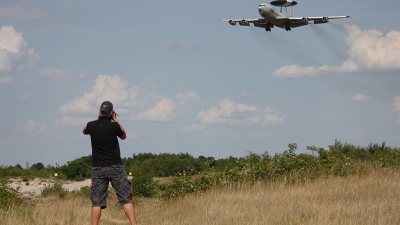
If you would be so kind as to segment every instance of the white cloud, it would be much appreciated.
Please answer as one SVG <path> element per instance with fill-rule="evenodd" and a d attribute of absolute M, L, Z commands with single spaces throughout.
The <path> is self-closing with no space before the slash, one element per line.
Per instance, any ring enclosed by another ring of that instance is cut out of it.
<path fill-rule="evenodd" d="M 29 120 L 27 124 L 24 126 L 24 130 L 27 132 L 31 133 L 32 132 L 39 134 L 43 134 L 46 131 L 47 127 L 46 125 L 39 123 L 36 122 L 32 120 Z"/>
<path fill-rule="evenodd" d="M 226 98 L 219 102 L 219 109 L 215 107 L 212 107 L 206 111 L 207 110 L 201 110 L 197 116 L 197 120 L 199 120 L 203 123 L 228 123 L 234 125 L 249 125 L 254 124 L 265 125 L 269 125 L 282 123 L 285 119 L 285 116 L 278 113 L 277 110 L 270 108 L 266 108 L 263 110 L 257 108 L 257 107 L 244 104 L 236 103 L 227 98 Z"/>
<path fill-rule="evenodd" d="M 17 127 L 17 130 L 20 130 L 26 132 L 22 135 L 25 137 L 21 140 L 25 141 L 29 140 L 35 143 L 38 142 L 47 142 L 51 139 L 58 138 L 54 129 L 56 127 L 46 125 L 39 122 L 33 121 L 35 120 L 30 119 L 25 125 Z"/>
<path fill-rule="evenodd" d="M 3 26 L 0 30 L 0 72 L 8 72 L 12 71 L 16 69 L 18 70 L 29 69 L 33 67 L 35 63 L 36 63 L 40 60 L 39 56 L 35 54 L 33 48 L 28 49 L 27 44 L 21 33 L 19 33 L 11 26 Z"/>
<path fill-rule="evenodd" d="M 92 102 L 94 101 L 96 96 L 91 93 L 83 93 L 85 94 L 81 97 L 76 97 L 68 102 L 68 103 L 64 105 L 59 108 L 58 113 L 62 114 L 73 113 L 91 113 L 96 112 L 96 109 L 98 110 L 99 107 L 96 108 Z"/>
<path fill-rule="evenodd" d="M 14 78 L 6 77 L 2 77 L 4 78 L 0 78 L 0 85 L 6 85 L 11 83 L 15 81 L 15 80 Z"/>
<path fill-rule="evenodd" d="M 90 113 L 92 114 L 98 111 L 99 107 L 102 102 L 107 100 L 112 102 L 115 105 L 115 109 L 127 107 L 133 107 L 136 102 L 137 95 L 140 89 L 137 87 L 128 87 L 128 83 L 117 75 L 112 76 L 104 75 L 99 75 L 92 87 L 92 91 L 88 93 L 84 93 L 82 97 L 76 97 L 64 105 L 59 108 L 58 113 L 62 114 L 75 113 Z"/>
<path fill-rule="evenodd" d="M 329 66 L 325 65 L 320 67 L 313 66 L 305 67 L 296 64 L 283 66 L 277 70 L 273 72 L 272 76 L 280 78 L 286 77 L 289 78 L 295 78 L 303 76 L 315 76 L 330 75 L 336 73 L 345 73 L 350 72 L 354 73 L 359 72 L 382 72 L 396 70 L 400 70 L 400 32 L 395 30 L 389 32 L 383 35 L 383 33 L 377 30 L 371 30 L 363 31 L 356 25 L 345 24 L 344 27 L 347 31 L 349 35 L 346 41 L 349 48 L 348 53 L 348 59 L 340 66 Z"/>
<path fill-rule="evenodd" d="M 78 79 L 86 79 L 88 77 L 87 73 L 83 72 L 82 72 L 78 75 Z"/>
<path fill-rule="evenodd" d="M 174 115 L 173 111 L 176 105 L 175 101 L 172 99 L 163 98 L 163 99 L 156 103 L 153 108 L 146 109 L 142 111 L 137 114 L 134 113 L 131 117 L 132 120 L 139 120 L 160 121 L 168 121 L 173 119 Z"/>
<path fill-rule="evenodd" d="M 349 100 L 353 102 L 368 102 L 370 100 L 369 97 L 361 94 L 357 94 L 353 96 L 349 99 Z"/>
<path fill-rule="evenodd" d="M 39 77 L 46 79 L 53 80 L 57 80 L 66 78 L 71 75 L 67 72 L 60 69 L 51 69 L 47 68 L 49 69 L 43 69 L 39 71 Z"/>
<path fill-rule="evenodd" d="M 400 96 L 398 96 L 394 98 L 393 101 L 393 111 L 399 115 L 397 120 L 396 123 L 396 124 L 400 124 Z"/>
<path fill-rule="evenodd" d="M 330 75 L 330 74 L 335 72 L 339 72 L 339 67 L 329 67 L 325 65 L 320 67 L 312 66 L 307 67 L 303 67 L 297 64 L 292 64 L 294 65 L 286 65 L 273 72 L 272 76 L 274 77 L 283 78 L 295 78 L 303 76 L 313 76 Z"/>
<path fill-rule="evenodd" d="M 192 91 L 193 92 L 189 92 L 185 94 L 179 93 L 175 98 L 179 100 L 180 103 L 185 105 L 189 103 L 189 102 L 193 102 L 198 100 L 199 99 L 199 95 L 196 92 Z"/>
<path fill-rule="evenodd" d="M 161 121 L 169 121 L 175 118 L 177 114 L 184 114 L 191 111 L 194 104 L 198 101 L 199 97 L 196 92 L 189 92 L 185 94 L 179 93 L 173 98 L 151 94 L 143 97 L 140 88 L 135 86 L 129 87 L 128 83 L 117 75 L 112 76 L 104 75 L 99 75 L 92 87 L 92 91 L 88 93 L 84 93 L 83 96 L 79 96 L 74 98 L 64 105 L 59 108 L 58 113 L 63 115 L 74 113 L 97 113 L 101 102 L 108 100 L 114 104 L 114 108 L 118 114 L 128 114 L 130 120 Z M 62 125 L 67 124 L 59 120 L 58 124 Z"/>
<path fill-rule="evenodd" d="M 193 106 L 198 103 L 199 99 L 199 95 L 195 92 L 193 91 L 185 94 L 179 93 L 179 94 L 175 96 L 175 98 L 177 105 L 176 111 L 180 114 L 185 114 L 188 112 L 193 112 Z"/>
<path fill-rule="evenodd" d="M 400 114 L 400 96 L 398 96 L 394 98 L 393 101 L 393 111 L 399 114 Z"/>
<path fill-rule="evenodd" d="M 131 119 L 134 120 L 160 121 L 169 121 L 174 119 L 178 115 L 183 115 L 189 112 L 193 112 L 193 107 L 198 101 L 199 97 L 196 92 L 192 91 L 185 94 L 179 93 L 173 98 L 167 98 L 164 96 L 159 96 L 151 94 L 144 99 L 142 103 L 142 107 L 139 111 L 132 114 Z"/>

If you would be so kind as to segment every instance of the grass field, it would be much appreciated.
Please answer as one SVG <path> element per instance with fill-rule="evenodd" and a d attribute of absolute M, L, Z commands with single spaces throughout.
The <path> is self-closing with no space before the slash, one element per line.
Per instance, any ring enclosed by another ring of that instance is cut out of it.
<path fill-rule="evenodd" d="M 160 224 L 171 225 L 224 224 L 228 225 L 237 224 L 308 224 L 400 224 L 400 174 L 396 171 L 379 170 L 362 176 L 336 177 L 320 178 L 312 182 L 299 185 L 284 185 L 280 183 L 261 183 L 254 185 L 243 184 L 222 189 L 212 189 L 203 194 L 191 195 L 181 198 L 162 202 L 156 199 L 139 198 L 135 206 L 138 224 L 143 225 L 148 224 L 155 225 Z M 90 200 L 86 197 L 76 194 L 69 194 L 64 200 L 56 196 L 43 197 L 26 200 L 23 205 L 13 207 L 9 209 L 0 209 L 0 224 L 20 224 L 29 225 L 50 224 L 69 225 L 90 224 Z M 116 197 L 110 195 L 107 209 L 103 210 L 100 224 L 104 225 L 119 224 L 129 224 L 122 209 L 117 203 Z"/>

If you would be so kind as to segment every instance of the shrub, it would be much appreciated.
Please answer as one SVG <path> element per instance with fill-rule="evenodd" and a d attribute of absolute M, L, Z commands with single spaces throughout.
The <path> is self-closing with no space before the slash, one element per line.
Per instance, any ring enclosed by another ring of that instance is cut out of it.
<path fill-rule="evenodd" d="M 67 196 L 68 192 L 68 190 L 67 190 L 62 187 L 63 183 L 60 181 L 56 181 L 54 184 L 44 188 L 42 191 L 41 195 L 44 197 L 51 195 L 56 195 L 61 198 L 65 198 Z"/>
<path fill-rule="evenodd" d="M 0 181 L 0 208 L 7 208 L 13 205 L 13 204 L 17 204 L 18 205 L 22 203 L 22 199 L 21 196 L 18 191 L 8 186 L 8 180 L 3 178 L 1 178 Z"/>
<path fill-rule="evenodd" d="M 62 172 L 66 177 L 69 180 L 73 180 L 80 181 L 90 177 L 91 175 L 91 166 L 85 162 L 85 158 L 80 158 L 67 163 L 67 165 L 64 165 L 60 168 Z"/>
<path fill-rule="evenodd" d="M 133 188 L 134 192 L 134 195 L 140 197 L 153 197 L 157 192 L 157 186 L 155 182 L 153 181 L 152 176 L 141 173 L 142 174 L 137 174 L 133 176 L 132 183 Z"/>
<path fill-rule="evenodd" d="M 41 170 L 45 168 L 43 164 L 44 163 L 39 162 L 34 164 L 31 166 L 31 169 Z"/>
<path fill-rule="evenodd" d="M 193 174 L 198 173 L 206 169 L 206 163 L 202 160 L 194 157 L 187 153 L 174 154 L 164 153 L 160 154 L 146 153 L 139 153 L 138 155 L 134 154 L 133 157 L 125 158 L 122 160 L 124 165 L 128 170 L 133 172 L 139 170 L 154 177 L 165 177 L 174 176 L 178 174 L 182 174 L 184 170 L 185 171 L 189 171 Z"/>
<path fill-rule="evenodd" d="M 78 193 L 83 196 L 86 197 L 90 197 L 91 192 L 91 188 L 88 186 L 84 186 L 82 187 L 81 187 Z"/>
<path fill-rule="evenodd" d="M 212 187 L 214 182 L 213 183 L 214 177 L 212 176 L 208 176 L 204 175 L 198 176 L 186 176 L 186 175 L 178 177 L 176 176 L 172 178 L 172 182 L 170 184 L 166 184 L 160 185 L 161 197 L 164 199 L 174 198 L 177 197 L 181 197 L 187 194 L 194 193 L 202 193 Z"/>

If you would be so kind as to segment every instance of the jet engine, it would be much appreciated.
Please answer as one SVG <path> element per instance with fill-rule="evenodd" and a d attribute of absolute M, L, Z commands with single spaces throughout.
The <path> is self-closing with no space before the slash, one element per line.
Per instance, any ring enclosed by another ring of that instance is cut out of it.
<path fill-rule="evenodd" d="M 236 25 L 236 22 L 232 20 L 229 20 L 229 24 L 233 25 L 232 26 Z"/>
<path fill-rule="evenodd" d="M 244 20 L 242 20 L 238 23 L 242 26 L 250 26 L 249 22 L 248 21 L 243 19 Z"/>
<path fill-rule="evenodd" d="M 328 17 L 324 17 L 320 20 L 315 20 L 314 23 L 315 24 L 328 23 L 329 21 Z"/>
<path fill-rule="evenodd" d="M 302 22 L 307 22 L 309 20 L 307 18 L 303 17 L 302 20 Z"/>

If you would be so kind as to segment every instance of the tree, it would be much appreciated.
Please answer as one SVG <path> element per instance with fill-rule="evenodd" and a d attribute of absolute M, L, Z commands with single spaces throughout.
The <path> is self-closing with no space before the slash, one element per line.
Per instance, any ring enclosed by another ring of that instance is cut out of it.
<path fill-rule="evenodd" d="M 39 162 L 37 163 L 32 165 L 31 168 L 32 169 L 40 170 L 45 168 L 43 164 L 44 163 Z"/>
<path fill-rule="evenodd" d="M 82 157 L 74 160 L 70 162 L 67 162 L 67 165 L 63 165 L 60 169 L 61 169 L 62 173 L 66 175 L 67 179 L 72 180 L 82 180 L 91 176 L 91 166 L 86 163 L 85 162 L 86 158 Z"/>
<path fill-rule="evenodd" d="M 23 169 L 21 165 L 19 164 L 18 164 L 14 166 L 16 167 L 14 168 Z"/>

